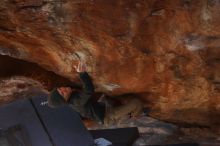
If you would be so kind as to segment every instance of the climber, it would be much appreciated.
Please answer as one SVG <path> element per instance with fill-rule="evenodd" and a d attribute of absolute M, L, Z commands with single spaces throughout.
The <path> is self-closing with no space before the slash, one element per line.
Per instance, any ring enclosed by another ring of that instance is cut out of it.
<path fill-rule="evenodd" d="M 81 91 L 67 86 L 55 88 L 53 89 L 48 97 L 48 105 L 51 107 L 56 107 L 60 106 L 64 104 L 67 104 L 73 109 L 79 113 L 81 117 L 92 119 L 97 121 L 100 123 L 107 125 L 112 124 L 116 124 L 122 117 L 132 113 L 134 117 L 135 116 L 140 112 L 141 108 L 141 103 L 140 101 L 136 99 L 132 99 L 128 100 L 126 104 L 118 107 L 112 107 L 108 101 L 102 98 L 103 102 L 99 100 L 94 102 L 92 99 L 92 95 L 94 94 L 94 87 L 90 77 L 86 71 L 86 67 L 84 62 L 79 62 L 78 66 L 74 66 L 74 67 L 78 73 L 83 85 L 83 89 Z"/>

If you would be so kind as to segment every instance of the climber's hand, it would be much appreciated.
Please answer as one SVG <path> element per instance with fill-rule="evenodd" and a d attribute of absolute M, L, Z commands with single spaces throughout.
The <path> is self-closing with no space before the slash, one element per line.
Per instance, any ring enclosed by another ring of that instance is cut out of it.
<path fill-rule="evenodd" d="M 86 66 L 85 62 L 81 61 L 80 61 L 77 66 L 75 66 L 73 67 L 77 70 L 75 71 L 79 73 L 82 72 L 86 72 Z"/>

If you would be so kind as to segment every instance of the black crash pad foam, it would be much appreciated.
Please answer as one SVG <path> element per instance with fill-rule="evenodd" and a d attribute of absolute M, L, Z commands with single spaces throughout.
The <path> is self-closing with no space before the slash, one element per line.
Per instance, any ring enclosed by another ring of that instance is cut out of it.
<path fill-rule="evenodd" d="M 0 107 L 0 130 L 2 131 L 6 131 L 10 129 L 16 125 L 19 125 L 24 128 L 25 131 L 27 135 L 26 137 L 31 144 L 31 146 L 52 146 L 52 145 L 47 134 L 46 133 L 32 106 L 31 102 L 28 100 L 20 100 Z"/>
<path fill-rule="evenodd" d="M 94 142 L 92 136 L 86 128 L 81 120 L 81 119 L 77 112 L 73 111 L 70 107 L 66 106 L 64 106 L 57 108 L 51 108 L 46 105 L 42 105 L 43 102 L 47 101 L 46 97 L 37 97 L 32 99 L 32 101 L 34 105 L 50 136 L 56 146 L 92 146 Z"/>
<path fill-rule="evenodd" d="M 184 143 L 180 144 L 175 144 L 161 145 L 146 145 L 149 146 L 199 146 L 199 144 L 195 143 Z"/>
<path fill-rule="evenodd" d="M 90 132 L 92 135 L 94 139 L 100 138 L 104 138 L 112 142 L 113 144 L 113 146 L 131 146 L 135 140 L 139 137 L 139 133 L 137 127 L 132 127 L 128 128 L 124 128 L 112 129 L 94 130 L 90 130 Z"/>

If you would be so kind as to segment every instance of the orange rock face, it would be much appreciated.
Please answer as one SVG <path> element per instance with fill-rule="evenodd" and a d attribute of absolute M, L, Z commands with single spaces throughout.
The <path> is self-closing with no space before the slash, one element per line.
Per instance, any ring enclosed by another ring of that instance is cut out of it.
<path fill-rule="evenodd" d="M 52 1 L 50 0 L 2 0 L 0 3 L 0 54 L 5 55 L 35 63 L 46 69 L 54 72 L 73 81 L 78 77 L 73 67 L 79 60 L 85 61 L 88 67 L 88 71 L 91 75 L 96 86 L 97 91 L 101 91 L 113 95 L 125 93 L 135 93 L 141 95 L 146 101 L 146 105 L 152 108 L 151 115 L 169 121 L 203 125 L 207 126 L 220 124 L 220 68 L 219 70 L 220 63 L 219 59 L 220 55 L 220 1 L 216 0 L 135 0 L 131 1 L 125 0 L 63 0 Z"/>

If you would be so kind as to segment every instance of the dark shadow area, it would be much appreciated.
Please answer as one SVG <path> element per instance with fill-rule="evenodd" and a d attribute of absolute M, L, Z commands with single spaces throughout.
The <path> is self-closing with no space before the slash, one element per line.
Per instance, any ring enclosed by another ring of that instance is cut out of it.
<path fill-rule="evenodd" d="M 44 87 L 45 89 L 50 90 L 56 86 L 67 85 L 72 84 L 69 80 L 56 74 L 51 71 L 48 71 L 38 65 L 34 63 L 29 62 L 17 59 L 7 56 L 0 55 L 0 69 L 1 67 L 0 74 L 0 78 L 6 78 L 14 76 L 22 76 L 29 77 L 40 82 Z"/>
<path fill-rule="evenodd" d="M 10 127 L 6 129 L 3 129 L 5 130 L 0 129 L 0 145 L 3 146 L 29 146 L 31 145 L 30 140 L 27 133 L 25 129 L 22 125 L 15 125 Z"/>
<path fill-rule="evenodd" d="M 181 144 L 175 144 L 161 145 L 147 145 L 150 146 L 199 146 L 199 144 L 195 143 L 185 143 Z"/>

